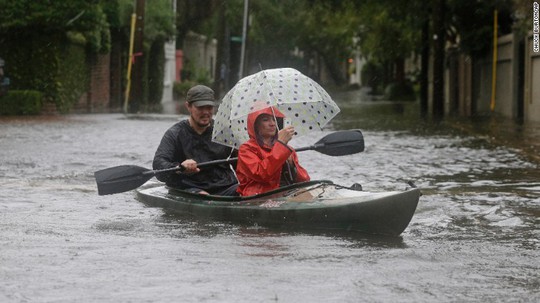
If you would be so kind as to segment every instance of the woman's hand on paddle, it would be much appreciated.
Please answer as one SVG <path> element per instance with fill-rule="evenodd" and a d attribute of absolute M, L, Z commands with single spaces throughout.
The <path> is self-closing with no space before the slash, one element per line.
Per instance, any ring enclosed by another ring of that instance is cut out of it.
<path fill-rule="evenodd" d="M 191 174 L 195 173 L 200 172 L 200 168 L 197 167 L 197 162 L 192 159 L 187 159 L 180 164 L 184 169 L 184 171 L 178 171 L 177 173 L 181 174 L 182 173 L 187 174 Z"/>
<path fill-rule="evenodd" d="M 286 144 L 291 140 L 294 135 L 295 131 L 293 126 L 287 126 L 279 131 L 278 134 L 278 140 Z"/>

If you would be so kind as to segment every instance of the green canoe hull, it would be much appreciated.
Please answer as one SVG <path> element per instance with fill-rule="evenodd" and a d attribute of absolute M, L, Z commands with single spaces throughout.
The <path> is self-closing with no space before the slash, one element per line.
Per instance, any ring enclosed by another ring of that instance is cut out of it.
<path fill-rule="evenodd" d="M 261 195 L 240 198 L 198 195 L 175 189 L 159 186 L 144 188 L 137 191 L 138 200 L 151 207 L 160 207 L 180 213 L 219 220 L 247 224 L 256 224 L 260 226 L 300 229 L 324 229 L 358 231 L 375 234 L 381 234 L 397 236 L 403 232 L 410 222 L 415 212 L 421 194 L 419 189 L 413 188 L 403 191 L 381 192 L 368 192 L 353 190 L 342 186 L 336 185 L 329 181 L 310 181 L 286 187 Z"/>

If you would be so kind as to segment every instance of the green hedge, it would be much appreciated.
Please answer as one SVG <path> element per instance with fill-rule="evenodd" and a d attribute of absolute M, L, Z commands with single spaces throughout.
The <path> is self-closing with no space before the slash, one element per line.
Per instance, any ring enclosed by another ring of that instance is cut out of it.
<path fill-rule="evenodd" d="M 19 91 L 15 90 L 9 90 L 6 96 L 0 97 L 0 115 L 36 115 L 40 113 L 42 106 L 43 95 L 40 91 L 23 90 Z"/>
<path fill-rule="evenodd" d="M 89 61 L 95 60 L 95 55 L 87 53 L 84 48 L 78 45 L 66 43 L 61 46 L 57 54 L 62 59 L 58 60 L 55 82 L 56 90 L 53 100 L 58 110 L 62 113 L 68 113 L 79 100 L 82 95 L 89 90 L 89 83 L 90 65 Z"/>
<path fill-rule="evenodd" d="M 392 83 L 388 85 L 385 89 L 385 99 L 393 101 L 416 101 L 416 95 L 412 84 L 408 82 L 403 82 L 401 83 Z"/>
<path fill-rule="evenodd" d="M 88 77 L 89 71 L 89 64 L 85 47 L 73 43 L 61 33 L 33 30 L 29 28 L 21 28 L 5 34 L 0 30 L 0 45 L 7 47 L 0 49 L 0 56 L 5 59 L 6 65 L 5 70 L 6 74 L 11 80 L 10 88 L 16 91 L 34 90 L 42 92 L 45 98 L 54 102 L 61 113 L 67 113 L 78 101 L 81 95 L 88 90 L 89 81 Z"/>
<path fill-rule="evenodd" d="M 174 82 L 173 87 L 173 96 L 174 100 L 179 101 L 185 101 L 186 95 L 188 90 L 192 87 L 196 85 L 197 83 L 193 81 L 184 81 L 182 82 Z"/>
<path fill-rule="evenodd" d="M 362 68 L 361 72 L 362 86 L 368 86 L 372 88 L 372 94 L 378 94 L 382 93 L 382 89 L 384 74 L 382 66 L 379 64 L 370 61 L 365 64 Z"/>

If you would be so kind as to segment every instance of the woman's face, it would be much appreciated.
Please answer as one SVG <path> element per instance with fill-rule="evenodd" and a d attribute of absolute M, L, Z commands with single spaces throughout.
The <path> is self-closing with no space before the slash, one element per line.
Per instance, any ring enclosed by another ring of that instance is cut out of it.
<path fill-rule="evenodd" d="M 257 118 L 256 122 L 256 126 L 255 124 L 256 131 L 261 137 L 266 138 L 273 138 L 275 135 L 277 130 L 276 123 L 274 119 L 271 115 L 266 114 L 262 114 Z"/>

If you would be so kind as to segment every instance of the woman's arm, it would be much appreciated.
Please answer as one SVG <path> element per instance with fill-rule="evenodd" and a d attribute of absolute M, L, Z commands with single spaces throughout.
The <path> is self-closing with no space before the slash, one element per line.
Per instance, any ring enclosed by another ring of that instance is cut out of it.
<path fill-rule="evenodd" d="M 278 142 L 274 146 L 271 153 L 266 156 L 262 156 L 257 147 L 252 146 L 248 144 L 244 144 L 240 147 L 239 152 L 238 169 L 249 178 L 261 182 L 269 180 L 281 167 L 290 155 L 292 152 L 287 146 Z"/>
<path fill-rule="evenodd" d="M 297 170 L 297 173 L 296 182 L 299 182 L 310 181 L 310 177 L 307 171 L 299 164 L 299 160 L 296 152 L 293 152 L 292 157 Z"/>

